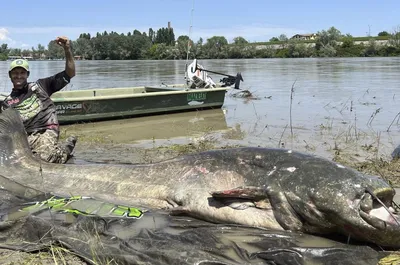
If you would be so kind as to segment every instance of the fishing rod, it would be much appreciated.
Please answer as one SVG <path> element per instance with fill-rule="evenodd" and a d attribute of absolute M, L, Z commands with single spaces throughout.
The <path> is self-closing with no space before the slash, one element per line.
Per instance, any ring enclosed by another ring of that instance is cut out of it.
<path fill-rule="evenodd" d="M 187 48 L 187 55 L 186 62 L 188 62 L 189 56 L 191 45 L 191 36 L 193 24 L 193 20 L 194 4 L 194 0 L 193 0 L 191 12 L 191 16 L 190 21 L 188 41 Z"/>
<path fill-rule="evenodd" d="M 185 79 L 187 84 L 189 83 L 189 79 L 188 75 L 187 68 L 189 57 L 191 46 L 191 36 L 193 20 L 194 4 L 194 0 L 193 0 L 191 12 L 190 24 L 189 29 L 189 33 L 187 47 L 186 68 L 185 66 L 185 75 L 184 79 Z"/>

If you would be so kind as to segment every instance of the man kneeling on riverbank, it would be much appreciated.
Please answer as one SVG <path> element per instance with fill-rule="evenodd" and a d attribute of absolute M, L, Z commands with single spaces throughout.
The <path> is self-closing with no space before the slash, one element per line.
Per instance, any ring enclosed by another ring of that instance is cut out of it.
<path fill-rule="evenodd" d="M 54 163 L 66 163 L 71 156 L 77 140 L 74 136 L 69 137 L 64 145 L 59 144 L 59 124 L 56 112 L 56 108 L 50 96 L 63 88 L 69 83 L 71 78 L 75 76 L 75 65 L 70 45 L 70 40 L 65 37 L 57 37 L 55 42 L 64 49 L 66 61 L 65 70 L 50 77 L 39 79 L 35 82 L 28 82 L 29 73 L 29 65 L 27 61 L 22 59 L 18 59 L 11 62 L 9 70 L 9 76 L 13 85 L 12 93 L 4 99 L 1 108 L 3 110 L 10 107 L 16 109 L 19 113 L 28 136 L 28 141 L 34 155 L 46 161 Z"/>

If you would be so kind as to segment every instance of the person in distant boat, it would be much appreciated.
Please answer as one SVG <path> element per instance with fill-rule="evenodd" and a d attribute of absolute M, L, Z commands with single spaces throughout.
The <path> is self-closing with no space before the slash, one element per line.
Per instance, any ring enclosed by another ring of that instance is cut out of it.
<path fill-rule="evenodd" d="M 13 85 L 12 93 L 5 98 L 1 106 L 1 110 L 12 108 L 16 109 L 19 113 L 24 125 L 28 137 L 28 141 L 33 153 L 41 159 L 53 163 L 65 163 L 71 156 L 77 140 L 76 136 L 70 136 L 63 145 L 59 143 L 59 123 L 57 117 L 55 105 L 49 96 L 65 87 L 75 75 L 75 64 L 72 53 L 70 40 L 64 36 L 59 36 L 54 41 L 64 49 L 66 61 L 65 70 L 49 77 L 40 79 L 34 82 L 28 82 L 30 71 L 28 61 L 22 59 L 18 59 L 11 62 L 9 70 L 9 76 Z"/>

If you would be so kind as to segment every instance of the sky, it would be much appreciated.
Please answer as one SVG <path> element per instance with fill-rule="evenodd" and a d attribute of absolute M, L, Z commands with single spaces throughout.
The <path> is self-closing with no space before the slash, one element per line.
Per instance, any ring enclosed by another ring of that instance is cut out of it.
<path fill-rule="evenodd" d="M 97 32 L 112 31 L 125 34 L 137 30 L 148 33 L 149 27 L 156 31 L 161 28 L 166 28 L 169 21 L 174 30 L 175 38 L 185 34 L 195 41 L 201 37 L 205 41 L 212 36 L 224 36 L 231 43 L 235 37 L 242 37 L 251 42 L 258 42 L 267 41 L 271 38 L 284 34 L 289 38 L 296 34 L 315 33 L 319 31 L 326 30 L 333 26 L 344 34 L 348 33 L 354 36 L 375 36 L 382 31 L 392 33 L 400 30 L 400 0 L 266 0 L 141 0 L 137 1 L 131 0 L 70 0 L 66 1 L 42 0 L 35 1 L 29 0 L 23 0 L 15 1 L 10 0 L 1 2 L 0 31 L 0 44 L 6 43 L 11 48 L 29 49 L 40 44 L 46 47 L 50 41 L 59 36 L 66 36 L 75 41 L 81 33 L 89 33 L 94 36 Z"/>

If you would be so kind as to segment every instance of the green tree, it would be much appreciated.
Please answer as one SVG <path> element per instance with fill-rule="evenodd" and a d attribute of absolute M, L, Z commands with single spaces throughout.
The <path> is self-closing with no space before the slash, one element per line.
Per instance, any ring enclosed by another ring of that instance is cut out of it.
<path fill-rule="evenodd" d="M 335 57 L 337 53 L 337 51 L 334 47 L 329 44 L 322 46 L 317 54 L 321 57 Z"/>
<path fill-rule="evenodd" d="M 279 41 L 284 42 L 288 41 L 288 38 L 285 34 L 281 34 L 278 38 Z"/>
<path fill-rule="evenodd" d="M 248 41 L 242 37 L 238 36 L 240 37 L 235 37 L 233 40 L 235 45 L 244 45 L 248 44 Z"/>
<path fill-rule="evenodd" d="M 151 28 L 149 28 L 149 31 L 148 36 L 152 44 L 155 42 L 155 36 L 156 38 L 155 34 L 156 35 L 153 29 Z"/>
<path fill-rule="evenodd" d="M 115 60 L 119 60 L 123 59 L 123 42 L 124 36 L 112 31 L 108 35 L 103 37 L 103 41 L 105 45 L 106 49 L 106 59 Z"/>
<path fill-rule="evenodd" d="M 105 48 L 102 42 L 102 35 L 99 33 L 97 33 L 95 37 L 91 39 L 91 42 L 93 46 L 93 59 L 98 60 L 102 60 L 106 58 L 106 55 Z"/>
<path fill-rule="evenodd" d="M 38 58 L 42 59 L 46 57 L 45 51 L 46 53 L 46 51 L 44 46 L 40 44 L 38 44 L 36 54 L 36 58 Z"/>
<path fill-rule="evenodd" d="M 81 34 L 80 34 L 79 38 L 81 39 L 85 39 L 90 40 L 91 38 L 91 37 L 90 33 L 83 33 Z"/>
<path fill-rule="evenodd" d="M 388 36 L 391 34 L 386 31 L 381 31 L 383 32 L 379 32 L 378 35 L 379 36 Z"/>
<path fill-rule="evenodd" d="M 233 43 L 228 49 L 228 58 L 253 58 L 254 54 L 254 50 L 255 48 L 251 45 L 247 45 L 248 41 L 242 37 L 239 36 L 234 38 Z"/>
<path fill-rule="evenodd" d="M 269 39 L 269 42 L 277 42 L 280 40 L 276 37 L 271 37 L 273 38 Z"/>
<path fill-rule="evenodd" d="M 317 42 L 316 40 L 316 45 L 324 46 L 329 45 L 332 47 L 335 47 L 342 36 L 340 31 L 334 27 L 332 27 L 327 30 L 328 31 L 322 30 L 322 31 L 317 33 L 318 35 Z"/>
<path fill-rule="evenodd" d="M 32 55 L 32 50 L 27 49 L 23 49 L 25 50 L 22 50 L 21 54 L 23 57 L 27 57 Z"/>
<path fill-rule="evenodd" d="M 168 48 L 166 44 L 164 43 L 154 43 L 150 49 L 150 54 L 152 59 L 160 60 L 168 58 Z"/>
<path fill-rule="evenodd" d="M 256 46 L 252 45 L 244 45 L 246 46 L 242 46 L 242 58 L 256 58 L 256 55 L 257 51 Z"/>
<path fill-rule="evenodd" d="M 337 50 L 336 56 L 343 57 L 351 57 L 360 56 L 365 53 L 364 52 L 365 48 L 364 45 L 356 45 L 354 41 L 354 39 L 351 34 L 347 34 L 340 40 L 342 40 L 342 44 L 338 47 L 336 47 L 336 52 Z"/>
<path fill-rule="evenodd" d="M 193 44 L 192 40 L 190 40 L 189 36 L 185 35 L 180 35 L 182 36 L 179 36 L 176 42 L 177 42 L 177 44 L 175 48 L 177 49 L 177 55 L 178 59 L 185 59 L 192 49 Z"/>
<path fill-rule="evenodd" d="M 375 39 L 370 39 L 368 45 L 365 50 L 365 56 L 372 57 L 370 56 L 375 56 L 379 53 L 378 52 L 376 41 Z"/>
<path fill-rule="evenodd" d="M 276 54 L 277 50 L 273 48 L 271 47 L 273 46 L 266 46 L 265 48 L 261 49 L 256 49 L 255 52 L 254 56 L 257 58 L 272 58 L 276 57 Z"/>
<path fill-rule="evenodd" d="M 60 59 L 64 57 L 64 53 L 62 48 L 54 41 L 50 41 L 48 44 L 47 49 L 47 57 L 50 59 Z M 24 52 L 25 51 L 21 52 L 24 53 Z"/>
<path fill-rule="evenodd" d="M 278 58 L 286 58 L 290 57 L 289 54 L 289 50 L 286 48 L 279 48 L 281 49 L 277 49 L 276 52 L 275 56 Z"/>
<path fill-rule="evenodd" d="M 231 47 L 230 48 L 228 51 L 228 57 L 233 59 L 244 58 L 243 51 L 242 47 L 239 45 L 235 45 Z"/>
<path fill-rule="evenodd" d="M 0 53 L 8 54 L 9 51 L 8 44 L 2 44 L 0 47 Z"/>
<path fill-rule="evenodd" d="M 349 34 L 345 34 L 347 35 L 342 38 L 342 43 L 341 47 L 346 49 L 347 48 L 352 48 L 354 45 L 354 38 Z"/>
<path fill-rule="evenodd" d="M 393 32 L 390 36 L 388 41 L 389 45 L 394 46 L 396 48 L 400 48 L 400 26 L 398 26 Z"/>
<path fill-rule="evenodd" d="M 308 57 L 312 56 L 313 52 L 313 49 L 309 47 L 309 44 L 299 42 L 295 40 L 289 40 L 288 43 L 287 51 L 286 56 L 293 58 L 301 58 Z"/>
<path fill-rule="evenodd" d="M 204 46 L 203 41 L 204 43 L 203 38 L 199 38 L 199 39 L 193 46 L 191 50 L 193 54 L 193 57 L 196 58 L 201 59 L 205 58 L 203 46 Z"/>
<path fill-rule="evenodd" d="M 289 40 L 287 36 L 285 34 L 281 34 L 278 38 L 280 43 L 280 49 L 277 53 L 279 58 L 286 58 L 288 56 L 287 53 L 287 49 L 286 49 L 288 45 Z"/>
<path fill-rule="evenodd" d="M 227 58 L 227 48 L 228 42 L 225 37 L 221 36 L 214 36 L 210 38 L 209 38 L 204 46 L 203 45 L 205 56 L 208 58 L 216 58 L 220 59 Z"/>
<path fill-rule="evenodd" d="M 11 48 L 9 52 L 9 55 L 12 56 L 21 56 L 21 49 L 17 48 Z"/>
<path fill-rule="evenodd" d="M 129 59 L 146 59 L 149 55 L 148 53 L 150 48 L 152 44 L 150 40 L 147 35 L 143 34 L 139 35 L 133 35 L 129 40 L 129 48 L 131 52 Z"/>
<path fill-rule="evenodd" d="M 82 57 L 82 59 L 92 59 L 93 55 L 93 52 L 92 41 L 84 36 L 81 35 L 74 43 L 74 55 L 77 55 Z"/>
<path fill-rule="evenodd" d="M 338 43 L 342 36 L 340 31 L 334 27 L 332 27 L 327 30 L 323 30 L 317 33 L 318 37 L 315 44 L 315 48 L 317 52 L 318 56 L 325 57 L 332 57 L 336 55 L 336 48 L 338 45 Z"/>
<path fill-rule="evenodd" d="M 158 30 L 155 39 L 155 43 L 163 43 L 167 45 L 175 45 L 175 38 L 174 33 L 172 28 L 162 28 Z"/>
<path fill-rule="evenodd" d="M 2 44 L 0 47 L 0 60 L 2 61 L 7 60 L 9 52 L 8 44 Z"/>

